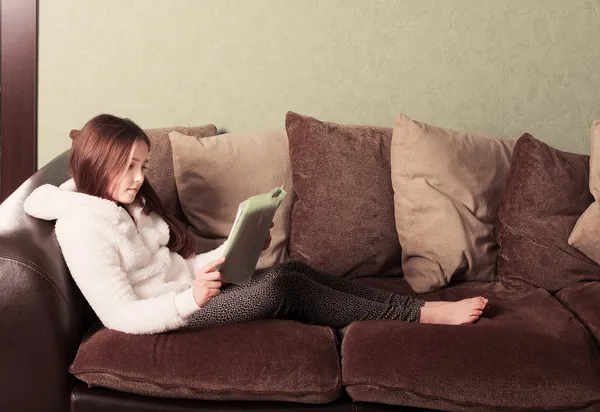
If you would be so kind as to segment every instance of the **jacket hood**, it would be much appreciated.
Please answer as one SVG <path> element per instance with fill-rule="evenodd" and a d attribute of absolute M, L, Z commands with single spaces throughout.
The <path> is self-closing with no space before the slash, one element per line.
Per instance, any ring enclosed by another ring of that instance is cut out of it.
<path fill-rule="evenodd" d="M 37 218 L 47 220 L 56 220 L 66 216 L 72 216 L 80 214 L 94 215 L 105 218 L 113 219 L 117 219 L 122 212 L 122 208 L 115 203 L 109 200 L 77 192 L 74 180 L 70 179 L 58 187 L 53 185 L 47 184 L 41 186 L 36 189 L 29 195 L 24 204 L 25 211 L 30 215 Z"/>

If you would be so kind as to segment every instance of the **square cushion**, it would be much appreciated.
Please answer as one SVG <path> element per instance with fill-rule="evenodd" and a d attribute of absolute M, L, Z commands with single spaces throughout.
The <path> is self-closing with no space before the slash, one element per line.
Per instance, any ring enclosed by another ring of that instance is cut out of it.
<path fill-rule="evenodd" d="M 568 308 L 588 329 L 600 347 L 600 282 L 585 282 L 573 284 L 565 287 L 556 294 L 556 298 Z"/>
<path fill-rule="evenodd" d="M 335 400 L 341 393 L 341 380 L 336 336 L 332 329 L 288 320 L 265 320 L 201 329 L 189 329 L 155 335 L 134 335 L 101 328 L 84 339 L 70 368 L 71 373 L 91 386 L 100 386 L 126 392 L 160 397 L 214 400 L 274 400 L 309 403 L 325 403 Z"/>
<path fill-rule="evenodd" d="M 590 166 L 589 184 L 589 188 L 595 200 L 578 219 L 568 239 L 569 244 L 573 246 L 585 254 L 595 262 L 600 264 L 600 234 L 600 121 L 595 121 L 592 128 Z"/>
<path fill-rule="evenodd" d="M 421 296 L 428 300 L 456 300 L 479 295 L 488 296 L 489 302 L 482 318 L 476 323 L 455 326 L 407 323 L 395 321 L 367 321 L 355 322 L 343 330 L 342 349 L 342 371 L 343 381 L 349 395 L 356 401 L 371 402 L 455 411 L 469 411 L 576 410 L 587 407 L 594 411 L 600 409 L 600 353 L 581 324 L 558 302 L 542 289 L 510 290 L 498 282 L 467 282 Z"/>
<path fill-rule="evenodd" d="M 394 225 L 393 194 L 391 185 L 389 156 L 392 129 L 379 127 L 345 125 L 321 121 L 289 111 L 286 116 L 286 124 L 293 175 L 294 192 L 296 196 L 291 218 L 289 251 L 291 258 L 308 264 L 320 270 L 334 275 L 352 278 L 377 275 L 401 275 L 401 251 Z"/>
<path fill-rule="evenodd" d="M 568 244 L 568 238 L 577 220 L 592 202 L 593 198 L 588 188 L 589 156 L 559 151 L 525 133 L 517 143 L 512 159 L 511 168 L 498 210 L 498 217 L 495 229 L 498 242 L 501 247 L 498 260 L 499 277 L 507 284 L 521 280 L 555 293 L 566 285 L 578 282 L 600 280 L 600 267 L 581 252 Z"/>
<path fill-rule="evenodd" d="M 283 200 L 274 218 L 274 226 L 271 230 L 272 240 L 270 247 L 261 254 L 256 268 L 265 268 L 287 260 L 287 247 L 289 235 L 289 221 L 293 196 L 293 192 L 287 136 L 283 128 L 249 132 L 230 133 L 201 139 L 176 132 L 170 134 L 176 185 L 183 211 L 191 226 L 192 235 L 195 239 L 195 252 L 202 253 L 214 249 L 226 239 L 233 225 L 239 204 L 251 196 L 267 192 L 283 184 L 288 194 Z"/>
<path fill-rule="evenodd" d="M 210 125 L 191 127 L 170 127 L 150 129 L 143 129 L 149 138 L 151 143 L 151 149 L 149 155 L 149 162 L 146 177 L 156 192 L 166 210 L 180 220 L 184 219 L 177 194 L 175 183 L 171 146 L 168 136 L 169 132 L 176 131 L 192 136 L 200 138 L 201 137 L 213 136 L 217 134 L 217 130 L 214 125 Z M 69 133 L 71 138 L 75 138 L 80 130 L 73 130 Z"/>
<path fill-rule="evenodd" d="M 415 291 L 422 294 L 448 285 L 452 281 L 492 281 L 496 279 L 495 265 L 498 246 L 493 235 L 493 226 L 500 197 L 510 166 L 510 160 L 516 140 L 470 134 L 441 128 L 415 121 L 400 113 L 396 118 L 393 132 L 391 154 L 391 167 L 395 212 L 395 222 L 402 251 L 404 276 Z"/>

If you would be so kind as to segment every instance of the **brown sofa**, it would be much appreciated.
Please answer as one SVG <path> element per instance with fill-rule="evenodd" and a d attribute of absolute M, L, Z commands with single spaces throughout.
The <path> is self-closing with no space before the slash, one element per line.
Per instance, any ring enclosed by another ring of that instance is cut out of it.
<path fill-rule="evenodd" d="M 522 236 L 500 221 L 523 218 L 535 226 L 535 215 L 517 216 L 508 206 L 499 210 L 500 267 L 513 265 L 514 244 L 522 249 L 521 259 L 530 263 L 528 269 L 510 267 L 516 276 L 505 276 L 495 282 L 462 282 L 421 296 L 427 300 L 456 300 L 475 295 L 485 295 L 491 303 L 477 324 L 456 326 L 410 324 L 392 321 L 360 321 L 341 330 L 289 320 L 269 320 L 144 336 L 122 334 L 101 326 L 70 277 L 53 232 L 53 223 L 30 218 L 23 210 L 23 201 L 37 187 L 48 182 L 57 185 L 68 179 L 68 151 L 40 169 L 0 206 L 0 411 L 157 411 L 276 410 L 371 411 L 427 409 L 462 411 L 573 410 L 600 411 L 600 269 L 578 255 L 563 256 L 566 248 L 545 239 L 535 239 L 535 227 Z M 415 293 L 402 276 L 388 274 L 380 277 L 361 277 L 355 281 L 401 293 Z M 579 180 L 570 187 L 577 193 L 587 190 L 587 157 L 576 155 L 583 162 Z M 554 289 L 530 280 L 545 279 L 556 272 L 567 280 Z M 581 212 L 594 200 L 587 194 L 579 199 L 574 215 Z M 560 268 L 572 259 L 585 266 L 576 268 L 573 281 L 568 281 L 571 268 Z M 526 178 L 527 168 L 510 173 L 512 181 Z M 516 194 L 504 193 L 505 205 Z M 530 252 L 526 242 L 542 247 Z M 520 156 L 525 157 L 529 146 L 525 143 Z M 567 230 L 571 221 L 553 231 Z"/>

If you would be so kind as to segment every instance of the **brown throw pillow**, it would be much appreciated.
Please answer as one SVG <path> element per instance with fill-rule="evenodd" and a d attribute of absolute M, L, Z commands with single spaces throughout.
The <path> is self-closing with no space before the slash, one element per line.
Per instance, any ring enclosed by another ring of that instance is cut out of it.
<path fill-rule="evenodd" d="M 492 281 L 496 279 L 495 264 L 498 247 L 493 235 L 493 226 L 497 208 L 510 166 L 510 160 L 516 140 L 476 135 L 440 128 L 412 120 L 401 113 L 396 118 L 392 139 L 391 166 L 397 232 L 403 251 L 403 269 L 406 280 L 417 293 L 429 292 L 448 285 L 452 281 Z"/>
<path fill-rule="evenodd" d="M 590 174 L 589 177 L 589 189 L 595 200 L 582 215 L 578 219 L 568 241 L 570 245 L 575 247 L 596 262 L 600 264 L 600 121 L 596 120 L 593 125 L 591 140 Z"/>
<path fill-rule="evenodd" d="M 195 249 L 196 253 L 203 253 L 218 247 L 229 235 L 240 203 L 251 196 L 267 192 L 283 184 L 287 194 L 276 213 L 271 231 L 272 239 L 270 247 L 262 253 L 257 265 L 259 269 L 287 261 L 287 248 L 289 233 L 289 219 L 293 196 L 287 136 L 283 128 L 267 130 L 226 134 L 200 139 L 177 132 L 170 132 L 176 185 L 183 211 L 191 226 L 191 231 L 196 243 Z"/>
<path fill-rule="evenodd" d="M 289 251 L 292 259 L 304 262 L 330 274 L 352 278 L 382 275 L 401 275 L 401 252 L 394 226 L 393 194 L 391 185 L 389 156 L 391 139 L 391 129 L 381 127 L 344 125 L 326 122 L 288 111 L 286 118 L 286 127 L 289 139 L 294 189 L 296 197 L 292 213 Z"/>
<path fill-rule="evenodd" d="M 524 134 L 518 141 L 512 158 L 511 169 L 500 203 L 496 228 L 497 240 L 501 247 L 498 260 L 499 275 L 504 283 L 522 285 L 523 281 L 545 289 L 550 292 L 555 292 L 570 284 L 590 280 L 600 280 L 600 268 L 580 251 L 568 244 L 568 238 L 577 220 L 594 200 L 588 189 L 589 156 L 560 151 L 551 147 L 528 134 Z"/>
<path fill-rule="evenodd" d="M 180 220 L 183 218 L 175 184 L 174 172 L 172 159 L 171 146 L 168 136 L 169 132 L 176 131 L 192 136 L 200 138 L 201 137 L 213 136 L 217 134 L 217 130 L 214 125 L 210 125 L 191 127 L 170 127 L 151 129 L 144 129 L 151 142 L 151 150 L 149 154 L 149 166 L 146 172 L 146 177 L 156 192 L 166 210 Z M 79 131 L 74 129 L 69 133 L 72 139 L 76 137 Z"/>

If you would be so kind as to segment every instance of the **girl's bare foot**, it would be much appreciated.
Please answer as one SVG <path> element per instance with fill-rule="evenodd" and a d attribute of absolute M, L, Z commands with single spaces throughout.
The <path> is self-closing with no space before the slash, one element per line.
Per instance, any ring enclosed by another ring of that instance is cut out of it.
<path fill-rule="evenodd" d="M 444 324 L 453 325 L 468 323 L 472 323 L 479 319 L 488 301 L 485 297 L 477 297 L 465 299 L 455 302 L 426 302 L 421 311 L 420 323 Z"/>
<path fill-rule="evenodd" d="M 429 301 L 425 303 L 425 305 L 426 307 L 431 306 L 435 306 L 444 305 L 452 302 L 442 301 Z"/>

